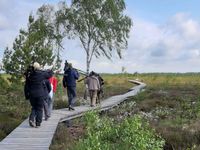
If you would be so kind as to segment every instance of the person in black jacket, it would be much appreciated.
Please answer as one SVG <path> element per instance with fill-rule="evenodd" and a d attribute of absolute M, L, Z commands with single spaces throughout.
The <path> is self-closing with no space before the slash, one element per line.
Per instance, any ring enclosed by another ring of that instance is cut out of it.
<path fill-rule="evenodd" d="M 26 80 L 24 90 L 26 99 L 29 99 L 32 107 L 31 113 L 29 117 L 29 125 L 32 127 L 38 127 L 41 125 L 43 112 L 44 101 L 48 94 L 48 92 L 45 85 L 44 80 L 50 78 L 53 74 L 54 73 L 50 70 L 48 71 L 44 71 L 40 70 L 40 66 L 39 63 L 35 62 L 32 67 L 32 69 L 30 72 L 26 73 Z"/>

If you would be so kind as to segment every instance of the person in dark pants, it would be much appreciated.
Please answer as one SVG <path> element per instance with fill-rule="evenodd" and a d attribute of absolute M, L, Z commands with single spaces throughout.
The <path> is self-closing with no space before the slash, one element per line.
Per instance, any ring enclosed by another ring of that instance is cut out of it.
<path fill-rule="evenodd" d="M 91 107 L 95 107 L 96 106 L 97 94 L 97 93 L 100 88 L 100 86 L 98 78 L 96 77 L 96 73 L 92 71 L 86 79 L 86 82 L 85 82 L 88 86 L 89 93 L 90 97 L 90 103 Z"/>
<path fill-rule="evenodd" d="M 50 113 L 49 104 L 51 100 L 49 93 L 50 93 L 52 89 L 51 86 L 50 81 L 46 79 L 47 80 L 44 80 L 45 85 L 46 87 L 45 86 L 47 93 L 47 95 L 44 101 L 44 110 L 45 120 L 47 121 L 50 116 Z"/>
<path fill-rule="evenodd" d="M 96 103 L 99 104 L 100 104 L 101 100 L 101 97 L 104 97 L 104 93 L 103 89 L 104 81 L 102 77 L 98 74 L 96 72 L 96 77 L 98 78 L 100 86 L 100 88 L 97 92 L 97 99 Z"/>
<path fill-rule="evenodd" d="M 79 73 L 73 68 L 72 69 L 72 65 L 73 64 L 69 63 L 67 68 L 64 73 L 63 82 L 63 87 L 66 88 L 67 86 L 68 102 L 69 107 L 68 105 L 69 110 L 76 110 L 74 109 L 74 105 L 76 98 L 76 79 L 77 81 L 79 77 Z"/>
<path fill-rule="evenodd" d="M 27 72 L 26 75 L 26 80 L 24 90 L 25 94 L 25 98 L 30 100 L 31 106 L 32 106 L 31 113 L 29 117 L 29 125 L 32 127 L 38 127 L 41 125 L 43 113 L 44 101 L 48 93 L 46 89 L 46 84 L 45 86 L 44 80 L 50 78 L 53 74 L 54 73 L 50 70 L 48 71 L 44 71 L 40 70 L 40 64 L 36 62 L 35 62 L 32 67 L 32 69 Z"/>

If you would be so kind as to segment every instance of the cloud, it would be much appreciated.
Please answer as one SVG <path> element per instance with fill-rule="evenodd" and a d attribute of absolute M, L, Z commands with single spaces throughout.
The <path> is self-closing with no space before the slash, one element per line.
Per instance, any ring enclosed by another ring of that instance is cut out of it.
<path fill-rule="evenodd" d="M 108 60 L 100 61 L 94 60 L 95 64 L 99 70 L 104 70 L 105 72 L 109 72 L 111 68 L 113 72 L 121 72 L 121 67 L 124 66 L 128 72 L 133 72 L 137 71 L 142 72 L 182 72 L 199 71 L 200 57 L 200 21 L 194 20 L 190 14 L 182 13 L 177 13 L 162 24 L 157 24 L 152 22 L 148 22 L 140 18 L 134 17 L 134 25 L 132 29 L 130 34 L 129 45 L 124 55 L 124 60 L 120 60 L 114 58 L 113 62 L 107 61 Z"/>
<path fill-rule="evenodd" d="M 127 72 L 169 72 L 171 71 L 176 72 L 199 71 L 200 59 L 200 22 L 194 19 L 191 14 L 185 13 L 184 12 L 175 14 L 169 18 L 164 22 L 158 24 L 158 23 L 145 20 L 136 16 L 131 16 L 134 24 L 131 30 L 130 35 L 128 49 L 123 52 L 123 59 L 121 60 L 114 54 L 112 61 L 102 58 L 98 59 L 94 58 L 91 64 L 91 70 L 99 72 L 107 72 L 111 73 L 116 72 L 121 72 L 122 67 L 125 67 Z M 28 16 L 33 10 L 33 12 L 44 3 L 56 3 L 59 1 L 37 0 L 33 1 L 21 0 L 19 1 L 15 0 L 11 1 L 5 0 L 0 0 L 0 51 L 0 59 L 3 54 L 3 50 L 7 46 L 12 46 L 14 39 L 18 34 L 21 27 L 26 28 L 28 21 Z M 74 65 L 74 67 L 86 70 L 86 66 L 85 53 L 79 42 L 75 40 L 73 41 L 66 40 L 63 42 L 65 49 L 62 54 L 62 59 L 71 61 Z"/>
<path fill-rule="evenodd" d="M 163 39 L 163 43 L 164 43 L 168 44 L 166 45 L 168 49 L 166 49 L 169 53 L 169 58 L 170 56 L 173 61 L 173 59 L 177 59 L 182 60 L 180 59 L 179 59 L 183 54 L 188 56 L 188 58 L 195 59 L 199 59 L 197 54 L 196 57 L 190 57 L 195 55 L 190 55 L 195 51 L 193 50 L 197 51 L 200 47 L 199 41 L 200 39 L 200 22 L 196 21 L 197 20 L 192 19 L 190 15 L 182 13 L 178 13 L 170 19 L 162 29 L 166 34 L 165 39 Z"/>
<path fill-rule="evenodd" d="M 162 57 L 166 55 L 167 50 L 165 48 L 167 47 L 163 44 L 165 43 L 160 42 L 162 43 L 158 43 L 156 46 L 156 47 L 151 48 L 153 49 L 151 52 L 151 56 L 154 57 Z"/>
<path fill-rule="evenodd" d="M 196 33 L 199 33 L 199 26 L 200 28 L 199 22 L 196 21 L 192 19 L 190 15 L 185 13 L 178 13 L 172 17 L 169 21 L 169 24 L 170 28 L 172 31 L 175 30 L 175 32 L 179 33 L 182 37 L 187 39 L 190 38 L 194 39 L 195 38 L 199 38 L 200 36 Z"/>
<path fill-rule="evenodd" d="M 181 13 L 177 13 L 162 24 L 157 24 L 153 22 L 149 22 L 133 16 L 134 24 L 133 28 L 131 29 L 129 42 L 128 49 L 124 51 L 122 60 L 116 57 L 112 58 L 112 61 L 105 58 L 98 59 L 94 58 L 91 64 L 91 70 L 94 70 L 98 72 L 106 72 L 110 73 L 117 72 L 121 72 L 123 66 L 129 72 L 178 72 L 182 72 L 199 71 L 200 57 L 200 22 L 193 19 L 189 14 Z M 78 59 L 77 67 L 85 69 L 85 60 L 80 62 L 79 60 L 83 60 L 85 55 L 80 47 L 76 45 L 75 48 L 70 47 L 70 49 L 75 49 L 82 52 L 79 54 L 84 57 Z M 68 57 L 73 57 L 73 59 L 76 59 L 76 55 L 75 57 L 70 51 Z M 65 45 L 70 45 L 69 43 Z"/>
<path fill-rule="evenodd" d="M 133 32 L 136 35 L 130 36 L 132 37 L 129 41 L 129 50 L 131 47 L 131 56 L 128 57 L 136 58 L 137 63 L 145 64 L 145 63 L 150 65 L 154 63 L 163 62 L 161 63 L 167 65 L 171 62 L 174 62 L 175 66 L 177 61 L 184 63 L 193 59 L 199 60 L 199 54 L 200 46 L 199 42 L 200 38 L 200 22 L 194 20 L 189 14 L 179 13 L 173 16 L 167 21 L 164 24 L 158 25 L 151 22 L 147 22 L 139 19 L 137 21 L 135 18 L 135 24 L 137 24 Z M 161 64 L 159 67 L 162 72 L 164 68 Z M 190 68 L 185 68 L 185 71 L 189 71 Z M 184 64 L 181 68 L 184 70 Z M 153 72 L 153 67 L 152 70 Z"/>
<path fill-rule="evenodd" d="M 28 18 L 29 14 L 32 12 L 34 13 L 40 6 L 46 2 L 47 3 L 48 1 L 40 0 L 42 1 L 37 0 L 31 1 L 23 0 L 17 1 L 19 0 L 0 0 L 0 44 L 0 58 L 2 58 L 3 52 L 6 46 L 12 46 L 12 44 L 14 40 L 19 33 L 19 30 L 22 28 L 27 28 Z"/>
<path fill-rule="evenodd" d="M 4 16 L 0 15 L 0 31 L 3 30 L 7 29 L 8 27 L 9 29 L 9 25 L 8 21 Z"/>

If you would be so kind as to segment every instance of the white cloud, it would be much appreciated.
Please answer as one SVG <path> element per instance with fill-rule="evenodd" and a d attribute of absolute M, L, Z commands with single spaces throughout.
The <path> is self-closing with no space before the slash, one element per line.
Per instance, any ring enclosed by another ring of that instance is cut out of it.
<path fill-rule="evenodd" d="M 102 58 L 98 59 L 94 58 L 91 65 L 91 70 L 99 72 L 106 72 L 110 73 L 117 72 L 121 72 L 123 66 L 129 72 L 181 72 L 199 71 L 200 57 L 200 42 L 198 42 L 200 39 L 199 34 L 200 36 L 200 22 L 192 19 L 190 15 L 182 13 L 178 13 L 173 16 L 167 20 L 164 24 L 157 24 L 152 22 L 148 22 L 139 18 L 133 17 L 134 25 L 130 33 L 130 36 L 128 48 L 123 54 L 124 58 L 121 60 L 116 57 L 113 58 L 112 61 Z M 77 67 L 85 70 L 86 66 L 85 61 L 85 54 L 76 41 L 70 42 L 66 41 L 66 45 L 68 50 L 67 57 L 73 59 L 78 60 Z M 75 54 L 71 50 L 76 50 L 80 52 Z"/>
<path fill-rule="evenodd" d="M 6 30 L 4 29 L 9 28 L 9 24 L 7 19 L 5 19 L 7 18 L 1 15 L 0 16 L 0 32 L 2 30 Z"/>
<path fill-rule="evenodd" d="M 138 71 L 141 72 L 182 72 L 199 71 L 200 59 L 200 22 L 197 21 L 191 18 L 190 14 L 178 13 L 173 16 L 163 24 L 160 25 L 142 20 L 135 17 L 134 19 L 134 25 L 132 29 L 130 34 L 129 45 L 128 49 L 125 55 L 125 60 L 120 61 L 114 58 L 113 62 L 103 60 L 106 62 L 98 62 L 97 60 L 93 61 L 98 64 L 96 65 L 99 70 L 103 70 L 106 72 L 110 72 L 111 68 L 113 72 L 120 72 L 123 65 L 127 71 L 132 72 Z"/>
<path fill-rule="evenodd" d="M 107 72 L 111 73 L 116 72 L 121 72 L 122 67 L 125 67 L 127 72 L 172 72 L 170 71 L 176 72 L 199 71 L 200 59 L 200 22 L 192 18 L 191 14 L 181 13 L 177 13 L 162 24 L 158 24 L 153 22 L 147 21 L 132 15 L 134 25 L 130 33 L 128 49 L 123 53 L 124 59 L 120 60 L 115 56 L 111 61 L 104 58 L 98 59 L 94 58 L 91 65 L 91 70 L 99 72 Z M 2 58 L 3 50 L 6 46 L 11 46 L 15 37 L 18 35 L 20 28 L 25 28 L 27 25 L 28 16 L 31 11 L 36 11 L 36 9 L 44 3 L 50 2 L 46 0 L 37 0 L 33 1 L 27 0 L 21 0 L 19 1 L 15 0 L 11 1 L 7 0 L 0 0 L 0 58 Z M 62 54 L 63 64 L 66 59 L 73 63 L 74 67 L 84 70 L 86 69 L 85 52 L 77 41 L 71 41 L 65 40 L 64 45 L 65 49 Z M 56 1 L 51 1 L 51 3 L 56 3 Z"/>
<path fill-rule="evenodd" d="M 6 46 L 12 46 L 12 44 L 14 40 L 19 33 L 19 30 L 22 28 L 26 28 L 27 26 L 28 21 L 28 17 L 31 12 L 36 12 L 37 8 L 39 8 L 43 4 L 48 1 L 42 0 L 44 1 L 36 0 L 32 1 L 28 0 L 4 0 L 0 0 L 0 44 L 0 58 L 2 58 L 3 52 Z M 54 3 L 56 3 L 55 0 Z"/>

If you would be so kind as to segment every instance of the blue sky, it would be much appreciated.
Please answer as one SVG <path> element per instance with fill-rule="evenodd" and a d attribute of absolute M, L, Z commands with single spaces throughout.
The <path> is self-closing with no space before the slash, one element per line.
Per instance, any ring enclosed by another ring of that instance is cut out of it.
<path fill-rule="evenodd" d="M 158 22 L 156 23 L 161 23 L 165 22 L 167 18 L 169 18 L 175 14 L 180 12 L 189 13 L 190 13 L 195 17 L 199 18 L 199 9 L 200 1 L 198 0 L 126 0 L 127 8 L 129 10 L 135 15 L 146 20 L 151 21 Z"/>
<path fill-rule="evenodd" d="M 200 4 L 200 0 L 125 0 L 127 7 L 126 13 L 133 19 L 133 25 L 130 34 L 128 49 L 123 52 L 123 59 L 120 60 L 114 53 L 112 61 L 102 58 L 98 59 L 94 58 L 91 65 L 91 69 L 97 72 L 120 73 L 123 67 L 125 67 L 127 72 L 133 73 L 134 72 L 200 72 L 200 14 L 198 10 Z M 56 4 L 58 0 L 13 0 L 0 0 L 0 59 L 2 57 L 5 46 L 12 46 L 13 40 L 18 34 L 20 28 L 26 28 L 27 24 L 27 19 L 30 12 L 35 12 L 38 7 L 45 3 Z M 85 54 L 79 42 L 66 40 L 63 42 L 65 49 L 62 54 L 63 61 L 66 59 L 73 63 L 75 67 L 85 70 Z"/>

